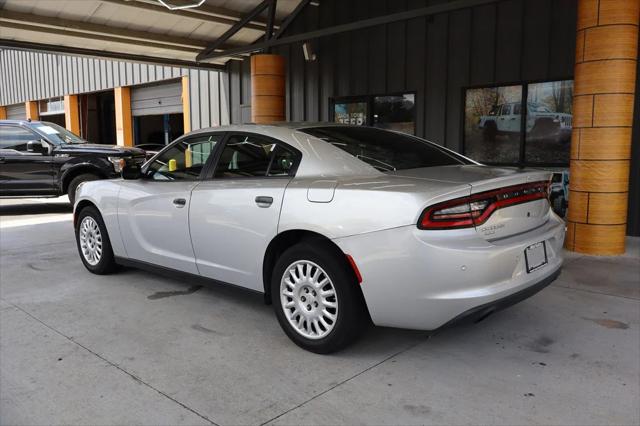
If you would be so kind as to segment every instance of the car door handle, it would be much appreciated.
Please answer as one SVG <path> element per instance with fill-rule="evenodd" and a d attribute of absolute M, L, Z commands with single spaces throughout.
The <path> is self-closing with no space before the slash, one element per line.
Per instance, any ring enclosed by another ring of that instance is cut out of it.
<path fill-rule="evenodd" d="M 174 206 L 178 208 L 183 208 L 186 204 L 186 199 L 182 198 L 177 198 L 173 200 L 173 202 Z"/>
<path fill-rule="evenodd" d="M 267 196 L 256 196 L 255 201 L 258 206 L 259 207 L 264 208 L 268 208 L 273 202 L 273 197 Z"/>

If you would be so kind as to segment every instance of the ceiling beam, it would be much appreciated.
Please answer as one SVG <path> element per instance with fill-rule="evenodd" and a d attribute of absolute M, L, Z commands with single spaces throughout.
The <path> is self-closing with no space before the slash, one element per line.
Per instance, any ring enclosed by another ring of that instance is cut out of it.
<path fill-rule="evenodd" d="M 272 0 L 263 0 L 250 12 L 237 22 L 223 34 L 216 39 L 216 40 L 209 44 L 197 55 L 196 60 L 202 60 L 206 59 L 208 55 L 212 54 L 219 50 L 223 43 L 224 43 L 244 27 L 253 19 L 264 11 L 270 4 Z"/>
<path fill-rule="evenodd" d="M 288 16 L 282 23 L 280 27 L 273 37 L 277 39 L 284 33 L 288 27 L 302 11 L 310 2 L 312 0 L 302 0 L 292 12 Z"/>
<path fill-rule="evenodd" d="M 148 41 L 144 40 L 135 40 L 119 37 L 110 36 L 103 34 L 96 34 L 58 28 L 33 25 L 26 23 L 21 23 L 9 21 L 1 21 L 3 27 L 36 32 L 37 33 L 44 33 L 72 37 L 78 38 L 79 40 L 86 39 L 90 39 L 105 42 L 111 42 L 120 43 L 144 47 L 174 51 L 194 55 L 201 50 L 193 47 L 187 47 Z"/>
<path fill-rule="evenodd" d="M 205 55 L 198 55 L 198 61 L 223 57 L 265 50 L 275 46 L 283 45 L 320 38 L 336 34 L 412 19 L 417 17 L 433 15 L 463 9 L 499 2 L 499 0 L 455 0 L 450 2 L 432 6 L 371 18 L 299 34 L 281 38 L 274 37 L 267 41 L 258 42 L 247 46 L 229 49 L 219 52 L 215 52 Z"/>
<path fill-rule="evenodd" d="M 226 66 L 219 64 L 213 64 L 209 63 L 197 64 L 192 61 L 149 56 L 106 51 L 45 44 L 41 43 L 35 43 L 4 39 L 0 39 L 0 48 L 8 48 L 22 50 L 46 51 L 54 53 L 58 53 L 97 58 L 113 59 L 131 62 L 141 63 L 147 63 L 170 66 L 208 68 L 206 69 L 224 70 Z"/>
<path fill-rule="evenodd" d="M 54 17 L 30 14 L 0 9 L 0 22 L 20 24 L 44 28 L 57 29 L 65 31 L 72 31 L 92 36 L 103 36 L 114 37 L 124 42 L 148 42 L 182 48 L 202 49 L 208 45 L 206 41 L 197 40 L 178 36 L 170 36 L 163 34 L 140 31 L 73 20 L 63 19 Z"/>
<path fill-rule="evenodd" d="M 100 0 L 101 2 L 114 4 L 125 7 L 134 8 L 179 16 L 222 24 L 231 26 L 242 19 L 243 15 L 241 13 L 218 7 L 211 6 L 206 3 L 197 8 L 175 10 L 171 11 L 154 0 Z M 267 23 L 259 20 L 251 20 L 244 28 L 262 31 L 266 28 Z"/>

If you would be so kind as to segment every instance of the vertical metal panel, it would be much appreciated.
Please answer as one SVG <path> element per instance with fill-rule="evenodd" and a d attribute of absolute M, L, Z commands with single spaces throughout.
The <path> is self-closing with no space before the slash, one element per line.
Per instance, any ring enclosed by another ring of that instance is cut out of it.
<path fill-rule="evenodd" d="M 386 92 L 394 93 L 406 90 L 406 46 L 405 42 L 406 36 L 406 21 L 402 21 L 387 25 L 387 30 L 386 49 L 387 53 L 386 70 Z M 388 4 L 388 8 L 387 13 L 394 13 L 406 10 L 406 1 L 400 1 L 396 0 Z"/>
<path fill-rule="evenodd" d="M 367 29 L 369 42 L 368 51 L 369 85 L 368 89 L 369 93 L 386 93 L 386 81 L 387 59 L 386 57 L 387 29 L 386 25 Z M 371 13 L 374 16 L 386 13 L 385 2 L 375 1 L 370 3 Z"/>
<path fill-rule="evenodd" d="M 495 53 L 495 43 L 496 21 L 497 5 L 491 4 L 475 8 L 472 11 L 471 33 L 470 40 L 471 47 L 470 54 L 470 85 L 489 84 L 494 81 Z"/>
<path fill-rule="evenodd" d="M 210 122 L 210 126 L 219 126 L 221 122 L 220 112 L 221 110 L 220 83 L 220 79 L 219 72 L 208 71 L 209 89 L 209 94 Z"/>
<path fill-rule="evenodd" d="M 553 41 L 549 46 L 549 54 L 550 58 L 548 74 L 553 75 L 565 76 L 572 75 L 575 61 L 575 48 L 576 36 L 575 32 L 577 16 L 577 9 L 574 2 L 566 1 L 554 1 L 551 10 L 551 28 L 550 37 Z"/>
<path fill-rule="evenodd" d="M 230 77 L 229 73 L 225 72 L 220 72 L 219 75 L 220 90 L 219 91 L 220 95 L 219 99 L 220 111 L 220 125 L 226 125 L 231 123 L 230 108 Z"/>
<path fill-rule="evenodd" d="M 425 99 L 426 95 L 425 88 L 425 67 L 427 52 L 425 39 L 427 29 L 426 18 L 422 17 L 411 20 L 407 22 L 407 33 L 406 46 L 407 52 L 411 52 L 407 65 L 406 80 L 406 85 L 407 91 L 416 91 L 416 135 L 423 137 L 425 130 Z"/>
<path fill-rule="evenodd" d="M 191 130 L 196 130 L 202 128 L 200 114 L 200 83 L 199 79 L 198 70 L 190 69 L 189 72 L 189 84 L 190 94 L 189 92 L 190 104 Z"/>
<path fill-rule="evenodd" d="M 199 104 L 200 108 L 199 114 L 200 118 L 200 128 L 210 127 L 211 125 L 210 107 L 209 88 L 209 78 L 207 71 L 200 70 L 198 73 Z"/>
<path fill-rule="evenodd" d="M 498 3 L 496 53 L 495 52 L 496 64 L 496 81 L 515 81 L 520 79 L 521 73 L 522 21 L 524 6 L 522 0 L 509 0 Z"/>
<path fill-rule="evenodd" d="M 550 29 L 551 25 L 551 8 L 556 6 L 557 1 L 552 4 L 552 0 L 528 0 L 525 4 L 525 19 L 523 23 L 524 38 L 523 42 L 522 77 L 525 80 L 535 80 L 544 79 L 547 74 L 549 68 L 550 54 L 550 44 L 551 33 Z M 575 33 L 570 37 L 575 40 Z M 575 26 L 571 30 L 575 32 Z"/>
<path fill-rule="evenodd" d="M 428 25 L 427 42 L 428 59 L 426 66 L 426 74 L 425 137 L 433 142 L 441 144 L 445 144 L 445 134 L 447 83 L 447 59 L 448 51 L 446 42 L 448 31 L 448 15 L 436 15 Z"/>
<path fill-rule="evenodd" d="M 241 99 L 240 95 L 241 89 L 241 85 L 240 81 L 242 77 L 240 67 L 240 63 L 237 61 L 231 61 L 229 65 L 230 73 L 230 82 L 229 80 L 231 102 L 230 119 L 232 124 L 236 124 L 240 123 L 240 109 Z"/>
<path fill-rule="evenodd" d="M 459 151 L 461 150 L 462 135 L 460 134 L 463 111 L 461 87 L 469 85 L 470 30 L 471 24 L 471 9 L 466 9 L 450 13 L 448 57 L 449 61 L 448 69 L 446 113 L 446 137 L 445 139 L 447 147 Z"/>
<path fill-rule="evenodd" d="M 627 235 L 640 236 L 640 112 L 640 61 L 638 61 L 636 79 L 635 111 L 634 116 L 633 134 L 629 184 L 629 199 L 628 212 Z"/>

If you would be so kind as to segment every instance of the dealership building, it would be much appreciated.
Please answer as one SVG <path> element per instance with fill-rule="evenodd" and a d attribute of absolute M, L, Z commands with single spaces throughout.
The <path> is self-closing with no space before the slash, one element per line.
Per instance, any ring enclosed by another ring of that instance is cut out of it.
<path fill-rule="evenodd" d="M 191 130 L 237 123 L 288 121 L 331 121 L 380 127 L 417 135 L 488 164 L 552 169 L 558 174 L 560 191 L 568 176 L 567 248 L 586 254 L 618 254 L 625 251 L 625 235 L 640 236 L 640 116 L 638 55 L 640 0 L 351 0 L 205 1 L 175 0 L 171 9 L 155 0 L 101 0 L 41 2 L 30 0 L 5 0 L 0 6 L 0 119 L 44 120 L 60 124 L 94 143 L 127 145 L 164 144 Z"/>

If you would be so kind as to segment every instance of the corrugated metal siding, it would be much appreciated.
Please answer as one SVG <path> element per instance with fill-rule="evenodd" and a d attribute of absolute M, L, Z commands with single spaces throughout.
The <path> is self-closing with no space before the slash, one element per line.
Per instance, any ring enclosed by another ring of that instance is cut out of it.
<path fill-rule="evenodd" d="M 122 86 L 130 86 L 151 83 L 186 76 L 190 77 L 191 121 L 191 129 L 195 130 L 204 127 L 229 123 L 229 79 L 227 73 L 215 70 L 166 66 L 44 52 L 3 48 L 0 51 L 0 105 L 7 105 L 71 94 L 79 94 L 107 90 Z M 207 104 L 202 105 L 201 100 Z"/>
<path fill-rule="evenodd" d="M 131 108 L 133 116 L 154 115 L 158 114 L 183 113 L 182 96 L 182 85 L 180 81 L 162 83 L 145 86 L 133 87 L 131 95 Z"/>
<path fill-rule="evenodd" d="M 25 104 L 17 104 L 11 105 L 6 106 L 7 119 L 12 120 L 26 120 L 26 109 Z"/>

